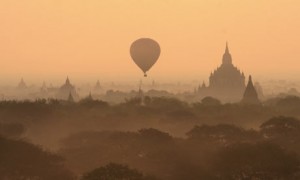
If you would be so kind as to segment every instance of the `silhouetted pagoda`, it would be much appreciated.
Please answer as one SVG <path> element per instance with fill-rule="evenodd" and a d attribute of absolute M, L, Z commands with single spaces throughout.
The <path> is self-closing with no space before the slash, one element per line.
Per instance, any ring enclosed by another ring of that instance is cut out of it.
<path fill-rule="evenodd" d="M 79 98 L 75 88 L 70 82 L 69 78 L 67 77 L 65 84 L 60 87 L 57 93 L 57 98 L 62 99 L 66 99 L 66 101 L 69 97 L 71 93 L 73 99 L 77 99 Z"/>
<path fill-rule="evenodd" d="M 94 88 L 96 90 L 101 90 L 102 88 L 102 87 L 99 80 L 98 79 Z"/>
<path fill-rule="evenodd" d="M 19 89 L 26 89 L 27 87 L 27 86 L 23 78 L 22 78 L 17 87 Z"/>
<path fill-rule="evenodd" d="M 74 102 L 74 99 L 71 92 L 70 91 L 68 98 L 69 103 L 70 102 Z"/>
<path fill-rule="evenodd" d="M 198 91 L 198 93 L 202 96 L 211 96 L 219 99 L 226 102 L 230 102 L 239 101 L 242 96 L 245 89 L 245 77 L 244 73 L 239 70 L 238 68 L 233 65 L 232 61 L 232 57 L 229 51 L 228 44 L 226 43 L 225 53 L 224 53 L 221 66 L 212 72 L 209 78 L 209 86 L 206 86 L 204 82 L 203 82 L 202 86 L 199 86 Z"/>
<path fill-rule="evenodd" d="M 249 78 L 248 84 L 244 93 L 244 94 L 243 98 L 241 102 L 242 104 L 255 105 L 259 105 L 261 103 L 259 99 L 258 100 L 258 95 L 256 90 L 254 86 L 252 81 L 252 77 L 250 75 Z"/>

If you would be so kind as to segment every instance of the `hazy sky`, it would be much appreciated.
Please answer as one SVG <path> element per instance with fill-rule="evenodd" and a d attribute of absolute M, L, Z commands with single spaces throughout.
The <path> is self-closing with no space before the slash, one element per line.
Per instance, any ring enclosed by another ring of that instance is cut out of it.
<path fill-rule="evenodd" d="M 10 80 L 19 81 L 21 76 L 29 81 L 52 80 L 64 79 L 67 75 L 76 80 L 88 78 L 92 81 L 108 79 L 116 81 L 123 79 L 139 79 L 143 77 L 142 73 L 132 61 L 129 54 L 130 43 L 141 37 L 148 37 L 153 38 L 161 44 L 162 52 L 159 60 L 149 73 L 149 78 L 156 79 L 164 79 L 207 80 L 211 71 L 220 65 L 226 42 L 228 40 L 234 64 L 244 71 L 246 75 L 251 74 L 255 77 L 278 77 L 282 76 L 288 78 L 295 75 L 300 75 L 300 0 L 295 0 L 0 0 L 0 59 L 1 63 L 0 80 L 4 82 Z"/>

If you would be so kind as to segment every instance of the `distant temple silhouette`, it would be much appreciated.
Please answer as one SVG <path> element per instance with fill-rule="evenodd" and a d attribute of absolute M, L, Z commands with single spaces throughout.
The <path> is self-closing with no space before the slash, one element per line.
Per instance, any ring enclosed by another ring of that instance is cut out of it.
<path fill-rule="evenodd" d="M 27 86 L 23 78 L 21 78 L 21 80 L 18 85 L 17 88 L 20 89 L 26 89 L 27 87 Z"/>
<path fill-rule="evenodd" d="M 242 72 L 236 67 L 232 64 L 232 57 L 229 51 L 228 44 L 226 43 L 225 53 L 224 53 L 221 66 L 212 72 L 209 78 L 209 86 L 207 86 L 203 81 L 203 83 L 198 89 L 198 94 L 203 97 L 206 96 L 211 96 L 219 99 L 224 102 L 235 102 L 240 100 L 243 95 L 243 93 L 245 89 L 245 76 L 243 72 Z"/>
<path fill-rule="evenodd" d="M 95 87 L 94 85 L 94 90 L 101 90 L 102 88 L 102 87 L 99 80 L 97 80 Z"/>
<path fill-rule="evenodd" d="M 72 96 L 72 99 L 78 99 L 79 97 L 74 86 L 71 84 L 69 78 L 67 77 L 65 84 L 60 87 L 57 93 L 57 98 L 59 99 L 63 99 L 67 100 L 71 98 L 69 97 Z"/>
<path fill-rule="evenodd" d="M 70 102 L 74 102 L 74 99 L 71 92 L 70 91 L 68 98 L 69 103 Z"/>
<path fill-rule="evenodd" d="M 243 98 L 241 102 L 242 104 L 253 105 L 259 105 L 261 103 L 259 99 L 258 98 L 258 94 L 254 86 L 252 81 L 252 77 L 250 75 L 249 78 L 248 84 L 245 90 Z"/>

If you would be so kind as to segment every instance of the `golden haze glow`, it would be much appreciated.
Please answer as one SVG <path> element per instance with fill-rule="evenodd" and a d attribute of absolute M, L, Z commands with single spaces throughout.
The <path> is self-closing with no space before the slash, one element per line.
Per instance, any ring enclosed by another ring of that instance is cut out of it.
<path fill-rule="evenodd" d="M 68 75 L 76 79 L 90 78 L 91 81 L 109 79 L 117 81 L 120 77 L 136 79 L 142 78 L 143 74 L 131 60 L 129 53 L 130 42 L 142 37 L 148 37 L 153 38 L 160 43 L 163 52 L 158 62 L 149 73 L 151 79 L 165 79 L 206 80 L 210 72 L 220 64 L 226 40 L 228 40 L 234 64 L 244 71 L 258 77 L 289 77 L 299 74 L 300 64 L 300 53 L 299 49 L 300 37 L 300 20 L 300 0 L 25 0 L 0 0 L 0 55 L 1 67 L 0 78 L 3 82 L 8 79 L 14 79 L 18 81 L 21 76 L 27 79 L 36 80 L 63 79 Z"/>

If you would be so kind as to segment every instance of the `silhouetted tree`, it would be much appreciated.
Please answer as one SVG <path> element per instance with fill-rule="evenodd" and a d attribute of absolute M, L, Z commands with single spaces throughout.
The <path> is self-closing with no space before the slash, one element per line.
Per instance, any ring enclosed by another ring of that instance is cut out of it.
<path fill-rule="evenodd" d="M 7 180 L 5 179 L 12 180 L 39 179 L 48 180 L 70 180 L 75 179 L 69 171 L 65 169 L 62 163 L 62 159 L 60 156 L 44 151 L 36 146 L 20 140 L 11 140 L 0 137 L 0 179 Z"/>
<path fill-rule="evenodd" d="M 297 119 L 292 117 L 288 117 L 280 116 L 278 117 L 274 117 L 269 120 L 265 122 L 260 126 L 261 130 L 261 134 L 262 132 L 264 136 L 268 138 L 276 138 L 284 136 L 285 137 L 289 136 L 291 138 L 296 135 L 300 135 L 300 121 Z"/>
<path fill-rule="evenodd" d="M 215 98 L 208 96 L 206 97 L 204 97 L 201 101 L 202 105 L 207 106 L 216 106 L 221 105 L 221 101 Z"/>
<path fill-rule="evenodd" d="M 269 120 L 265 122 L 260 126 L 262 135 L 267 139 L 265 140 L 267 140 L 282 146 L 300 154 L 300 122 L 297 118 L 280 116 L 278 117 L 274 117 Z"/>
<path fill-rule="evenodd" d="M 294 176 L 299 172 L 299 168 L 300 162 L 294 154 L 290 154 L 284 151 L 283 149 L 276 145 L 268 143 L 248 144 L 241 144 L 239 143 L 220 150 L 219 154 L 215 157 L 216 159 L 214 166 L 214 173 L 218 179 L 231 179 L 235 180 L 242 179 L 265 179 L 263 180 L 298 179 Z"/>
<path fill-rule="evenodd" d="M 149 129 L 142 129 L 138 131 L 141 137 L 144 141 L 150 141 L 154 143 L 165 142 L 172 141 L 172 138 L 168 133 L 162 132 L 156 129 L 152 128 L 147 128 Z"/>
<path fill-rule="evenodd" d="M 150 177 L 146 177 L 140 172 L 135 169 L 132 169 L 127 166 L 119 164 L 111 163 L 103 167 L 98 168 L 94 170 L 83 175 L 82 180 L 155 180 L 155 178 Z"/>

